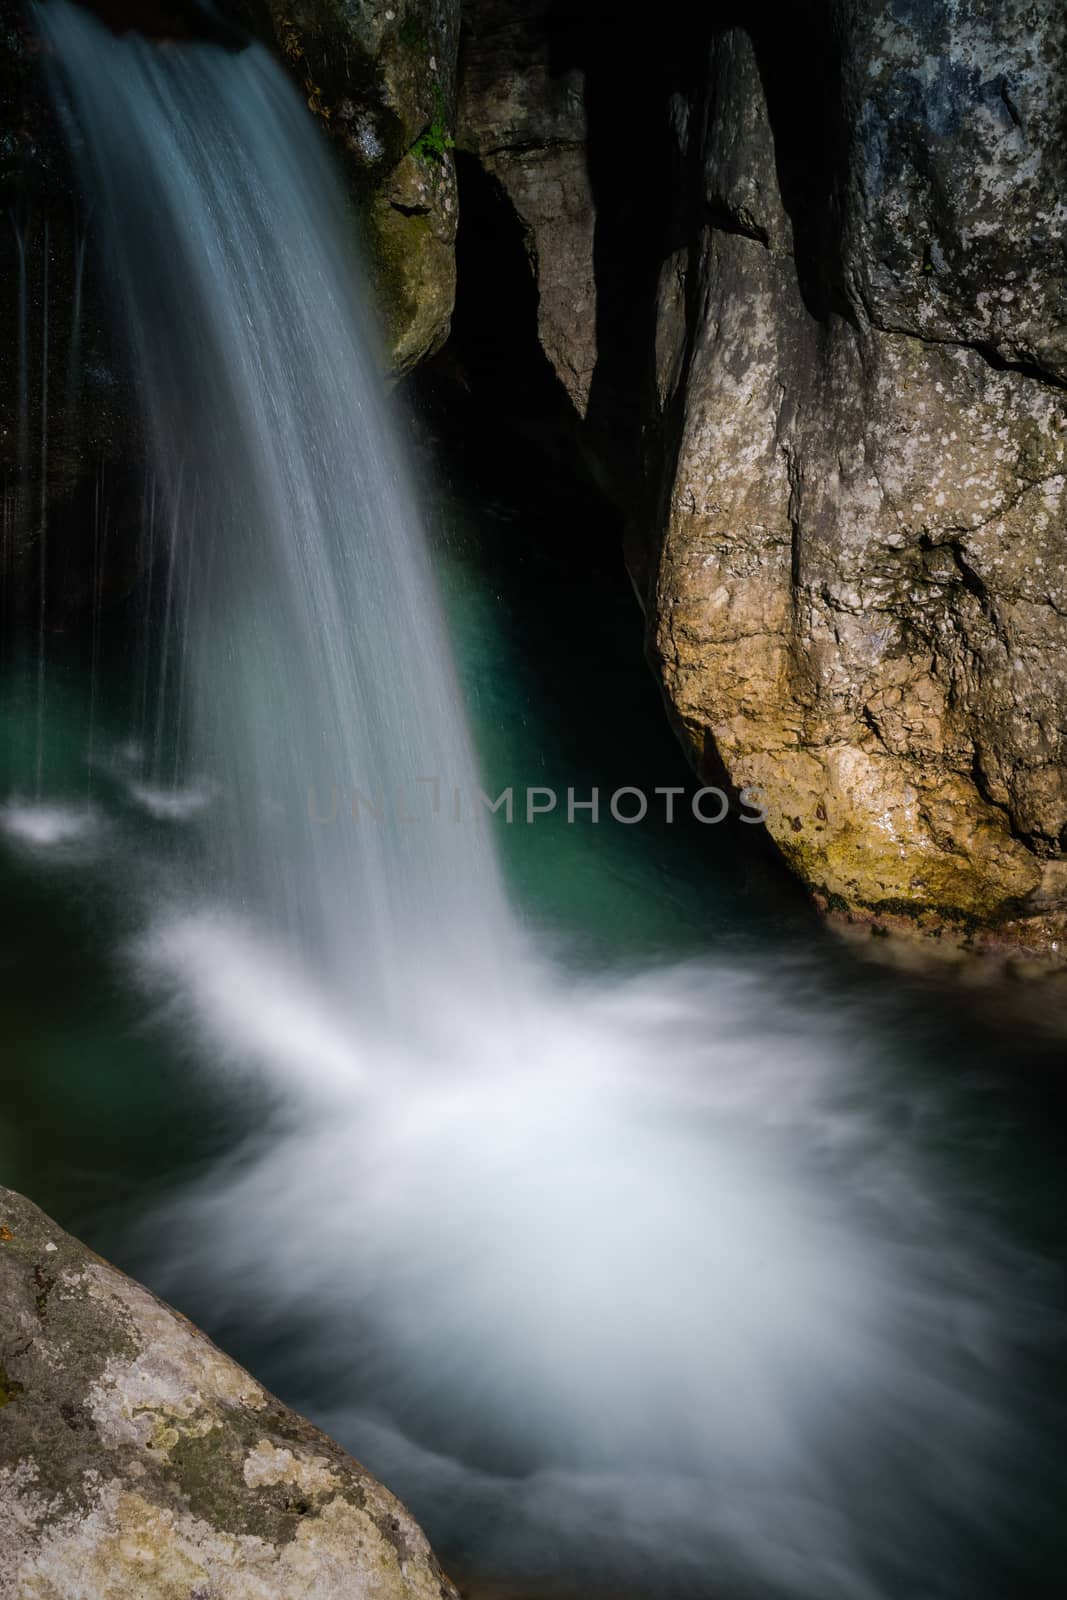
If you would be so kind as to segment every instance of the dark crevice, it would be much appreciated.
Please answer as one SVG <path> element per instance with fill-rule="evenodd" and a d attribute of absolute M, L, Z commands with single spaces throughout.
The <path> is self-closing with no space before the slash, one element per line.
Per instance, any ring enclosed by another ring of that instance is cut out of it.
<path fill-rule="evenodd" d="M 649 425 L 655 414 L 655 341 L 658 291 L 664 261 L 686 244 L 692 222 L 685 165 L 672 118 L 672 96 L 699 99 L 715 9 L 667 0 L 659 7 L 655 32 L 619 25 L 618 10 L 603 0 L 566 0 L 553 6 L 548 19 L 554 69 L 578 68 L 583 72 L 587 139 L 587 166 L 595 213 L 593 262 L 596 285 L 596 361 L 589 393 L 587 426 L 628 504 L 641 504 L 658 474 L 657 440 Z"/>
<path fill-rule="evenodd" d="M 1001 634 L 1001 624 L 990 592 L 986 584 L 967 558 L 961 538 L 957 536 L 935 539 L 928 533 L 923 533 L 918 542 L 918 548 L 925 552 L 944 550 L 951 556 L 959 582 L 965 591 L 971 594 L 996 632 Z"/>
<path fill-rule="evenodd" d="M 881 728 L 875 715 L 869 705 L 864 704 L 859 715 L 861 721 L 884 749 L 885 741 Z"/>
<path fill-rule="evenodd" d="M 1006 77 L 1002 73 L 993 80 L 993 86 L 1001 102 L 1004 106 L 1014 126 L 1018 128 L 1022 126 L 1022 117 L 1010 94 Z"/>
<path fill-rule="evenodd" d="M 800 501 L 802 482 L 800 467 L 795 450 L 787 444 L 783 446 L 786 459 L 789 493 L 787 512 L 790 526 L 790 582 L 792 607 L 795 617 L 799 606 L 802 569 L 802 530 L 800 512 Z"/>
<path fill-rule="evenodd" d="M 1014 373 L 1046 386 L 1067 391 L 1067 379 L 1031 360 L 1008 358 L 989 341 L 934 335 L 906 325 L 895 324 L 875 314 L 870 306 L 865 303 L 864 308 L 871 328 L 886 335 L 908 338 L 929 346 L 970 351 L 977 355 L 995 371 Z"/>
<path fill-rule="evenodd" d="M 579 793 L 632 782 L 645 737 L 654 741 L 657 782 L 676 772 L 679 785 L 686 782 L 686 760 L 663 714 L 662 691 L 641 661 L 642 621 L 620 553 L 626 515 L 614 482 L 609 494 L 592 437 L 547 358 L 538 337 L 539 302 L 534 242 L 501 183 L 468 151 L 456 153 L 460 198 L 457 293 L 451 340 L 438 357 L 412 377 L 420 413 L 428 418 L 452 483 L 490 512 L 486 532 L 466 529 L 509 617 L 509 631 L 526 664 L 528 693 L 543 710 L 545 742 L 564 751 L 568 779 Z M 736 823 L 745 850 L 735 865 L 748 893 L 785 894 L 798 917 L 803 903 L 757 829 Z M 709 843 L 722 844 L 734 871 L 734 822 L 688 841 L 710 867 Z M 666 842 L 672 850 L 684 837 L 677 828 Z M 636 342 L 619 359 L 639 360 Z M 623 293 L 613 312 L 621 317 L 628 301 Z"/>
<path fill-rule="evenodd" d="M 849 140 L 845 126 L 843 52 L 837 21 L 838 7 L 829 0 L 819 0 L 804 8 L 766 4 L 737 7 L 735 25 L 746 27 L 751 34 L 767 104 L 782 203 L 790 219 L 799 290 L 809 313 L 823 323 L 831 314 L 851 315 L 851 306 L 844 275 L 841 204 L 848 185 Z"/>
<path fill-rule="evenodd" d="M 483 158 L 498 156 L 519 156 L 560 151 L 570 151 L 583 150 L 585 146 L 584 142 L 571 139 L 562 139 L 547 138 L 540 140 L 531 140 L 510 142 L 486 148 L 480 152 Z"/>
<path fill-rule="evenodd" d="M 654 565 L 647 547 L 662 519 L 664 486 L 669 479 L 689 366 L 699 325 L 708 231 L 729 232 L 769 248 L 766 223 L 707 192 L 707 158 L 723 119 L 739 114 L 733 101 L 718 102 L 715 86 L 733 82 L 732 34 L 748 34 L 765 94 L 782 203 L 790 219 L 798 284 L 808 312 L 821 323 L 836 315 L 857 321 L 845 286 L 840 199 L 847 188 L 848 167 L 837 7 L 824 0 L 796 16 L 776 5 L 663 0 L 654 32 L 618 27 L 617 10 L 604 0 L 568 0 L 551 8 L 548 21 L 555 70 L 579 68 L 584 76 L 588 171 L 595 209 L 596 361 L 588 400 L 587 429 L 632 513 L 628 546 L 630 565 L 642 574 Z M 665 265 L 676 256 L 683 262 L 687 334 L 680 353 L 682 380 L 661 405 L 655 369 L 658 296 Z M 687 106 L 688 130 L 678 124 L 678 105 Z M 715 73 L 716 52 L 721 53 L 723 72 Z"/>
<path fill-rule="evenodd" d="M 1067 379 L 1049 371 L 1033 361 L 1007 358 L 992 344 L 982 341 L 971 342 L 961 341 L 965 347 L 972 349 L 995 370 L 1016 373 L 1033 380 L 1057 388 L 1067 390 Z"/>
<path fill-rule="evenodd" d="M 983 768 L 979 750 L 975 748 L 972 753 L 970 776 L 976 790 L 983 801 L 995 809 L 1002 816 L 1006 830 L 1011 837 L 1038 857 L 1048 854 L 1055 842 L 1023 829 L 1018 825 L 1010 803 L 996 798 Z"/>
<path fill-rule="evenodd" d="M 442 358 L 430 364 L 421 383 L 431 401 L 454 381 L 469 397 L 492 411 L 494 419 L 506 418 L 519 433 L 559 436 L 560 448 L 574 449 L 578 434 L 577 415 L 538 338 L 538 294 L 534 243 L 501 183 L 470 153 L 456 151 L 460 222 L 457 244 L 457 288 L 451 336 Z"/>
<path fill-rule="evenodd" d="M 757 223 L 745 213 L 733 210 L 720 201 L 709 201 L 706 210 L 708 225 L 714 230 L 750 239 L 769 249 L 770 244 L 769 235 L 766 229 Z"/>
<path fill-rule="evenodd" d="M 982 609 L 991 619 L 995 621 L 995 615 L 990 594 L 986 584 L 967 560 L 959 540 L 951 539 L 947 546 L 952 556 L 964 588 L 977 599 Z"/>

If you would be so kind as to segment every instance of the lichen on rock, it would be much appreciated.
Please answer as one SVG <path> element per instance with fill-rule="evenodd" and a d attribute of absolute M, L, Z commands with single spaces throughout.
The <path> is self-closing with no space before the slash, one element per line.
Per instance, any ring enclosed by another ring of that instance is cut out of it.
<path fill-rule="evenodd" d="M 0 1594 L 13 1600 L 205 1600 L 418 1600 L 457 1600 L 409 1513 L 339 1446 L 284 1406 L 183 1317 L 70 1237 L 23 1197 L 0 1188 L 0 1514 L 6 1531 L 0 1543 Z"/>
<path fill-rule="evenodd" d="M 931 3 L 821 8 L 821 123 L 802 120 L 784 68 L 788 43 L 758 21 L 710 35 L 706 100 L 677 122 L 683 162 L 703 174 L 690 245 L 662 275 L 656 339 L 667 474 L 662 522 L 642 565 L 653 659 L 695 762 L 765 791 L 769 827 L 784 856 L 828 908 L 872 921 L 1053 952 L 1064 945 L 1067 824 L 1067 604 L 1063 557 L 1067 503 L 1067 408 L 1064 404 L 1062 214 L 1067 43 L 1060 7 Z"/>

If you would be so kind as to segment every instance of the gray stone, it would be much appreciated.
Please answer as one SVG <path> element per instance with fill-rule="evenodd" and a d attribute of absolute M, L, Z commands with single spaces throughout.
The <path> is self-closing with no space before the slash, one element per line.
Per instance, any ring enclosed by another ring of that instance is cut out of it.
<path fill-rule="evenodd" d="M 0 1188 L 0 1595 L 10 1600 L 262 1600 L 459 1600 L 409 1512 L 338 1445 L 280 1403 L 182 1316 L 65 1233 L 25 1198 Z"/>
<path fill-rule="evenodd" d="M 1067 437 L 1064 379 L 1065 14 L 1058 4 L 909 4 L 818 7 L 841 58 L 802 103 L 810 123 L 788 119 L 770 32 L 731 28 L 710 39 L 707 101 L 677 120 L 682 156 L 702 162 L 704 217 L 694 219 L 693 244 L 665 262 L 657 309 L 657 400 L 668 441 L 663 520 L 634 563 L 645 591 L 653 659 L 697 767 L 764 790 L 773 838 L 826 906 L 859 917 L 1056 951 L 1067 920 L 1067 602 L 1064 509 Z M 790 178 L 805 163 L 803 189 Z"/>

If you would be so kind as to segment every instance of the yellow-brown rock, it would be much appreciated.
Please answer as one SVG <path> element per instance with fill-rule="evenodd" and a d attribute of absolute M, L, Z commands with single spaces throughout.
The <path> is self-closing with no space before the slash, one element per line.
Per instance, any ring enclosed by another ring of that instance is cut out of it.
<path fill-rule="evenodd" d="M 459 1600 L 408 1511 L 339 1446 L 279 1402 L 183 1317 L 66 1234 L 26 1199 L 0 1188 L 0 1595 L 6 1600 L 301 1600 Z"/>

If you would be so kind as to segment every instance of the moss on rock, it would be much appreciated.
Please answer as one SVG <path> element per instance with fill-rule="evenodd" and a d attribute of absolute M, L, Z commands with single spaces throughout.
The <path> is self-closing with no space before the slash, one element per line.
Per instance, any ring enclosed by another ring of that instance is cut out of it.
<path fill-rule="evenodd" d="M 451 146 L 455 108 L 460 6 L 453 0 L 246 0 L 246 9 L 287 64 L 307 98 L 308 105 L 340 152 L 355 202 L 364 221 L 375 288 L 385 326 L 391 367 L 401 374 L 441 346 L 448 334 L 455 292 L 456 182 Z"/>
<path fill-rule="evenodd" d="M 454 1600 L 455 1593 L 407 1511 L 340 1447 L 274 1398 L 183 1317 L 64 1233 L 25 1198 L 0 1188 L 0 1512 L 7 1532 L 0 1548 L 0 1594 L 19 1600 L 115 1600 L 135 1592 L 141 1600 L 187 1600 L 194 1594 L 226 1596 L 226 1600 L 359 1600 Z"/>

